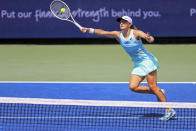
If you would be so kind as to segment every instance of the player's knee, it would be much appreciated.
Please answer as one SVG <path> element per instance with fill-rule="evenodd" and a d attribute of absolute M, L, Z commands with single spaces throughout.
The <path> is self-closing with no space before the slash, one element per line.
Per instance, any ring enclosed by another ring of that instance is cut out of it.
<path fill-rule="evenodd" d="M 134 84 L 129 84 L 129 88 L 130 90 L 135 92 L 137 87 L 139 86 Z"/>
<path fill-rule="evenodd" d="M 148 83 L 148 85 L 152 90 L 155 89 L 156 89 L 157 85 L 153 83 Z"/>
<path fill-rule="evenodd" d="M 155 84 L 152 83 L 148 84 L 148 85 L 153 92 L 157 92 L 155 91 L 159 90 L 158 86 Z"/>

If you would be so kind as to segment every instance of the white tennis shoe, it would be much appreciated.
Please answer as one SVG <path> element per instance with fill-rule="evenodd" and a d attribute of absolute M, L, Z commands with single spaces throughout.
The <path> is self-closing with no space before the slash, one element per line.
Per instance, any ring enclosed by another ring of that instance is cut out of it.
<path fill-rule="evenodd" d="M 175 116 L 176 112 L 174 109 L 169 109 L 171 110 L 166 110 L 165 115 L 161 117 L 160 116 L 160 120 L 164 121 L 168 121 L 169 120 Z"/>

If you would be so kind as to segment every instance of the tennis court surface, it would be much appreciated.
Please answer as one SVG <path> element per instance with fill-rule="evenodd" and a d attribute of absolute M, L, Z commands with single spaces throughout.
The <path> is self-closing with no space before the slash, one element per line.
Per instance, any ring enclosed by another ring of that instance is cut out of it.
<path fill-rule="evenodd" d="M 156 97 L 150 95 L 138 94 L 130 91 L 126 82 L 117 83 L 103 82 L 90 83 L 86 82 L 78 83 L 80 82 L 0 82 L 0 131 L 131 131 L 129 130 L 138 131 L 196 131 L 196 98 L 195 94 L 196 90 L 196 83 L 158 83 L 159 87 L 166 90 L 166 96 L 169 102 L 167 103 L 162 103 L 156 102 Z M 175 117 L 168 121 L 162 121 L 158 119 L 165 114 L 165 108 L 174 108 L 177 113 Z"/>

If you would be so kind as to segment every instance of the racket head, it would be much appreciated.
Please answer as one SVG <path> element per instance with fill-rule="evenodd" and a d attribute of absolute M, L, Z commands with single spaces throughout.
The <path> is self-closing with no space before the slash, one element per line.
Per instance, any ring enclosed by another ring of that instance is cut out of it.
<path fill-rule="evenodd" d="M 60 0 L 53 0 L 50 5 L 50 9 L 54 16 L 58 18 L 59 19 L 64 20 L 68 20 L 71 15 L 70 9 L 69 8 L 66 3 Z M 66 12 L 62 12 L 62 8 L 63 10 Z"/>

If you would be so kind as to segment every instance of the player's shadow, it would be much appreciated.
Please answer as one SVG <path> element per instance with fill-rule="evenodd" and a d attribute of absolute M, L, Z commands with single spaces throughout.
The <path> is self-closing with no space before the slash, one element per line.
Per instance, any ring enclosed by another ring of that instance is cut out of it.
<path fill-rule="evenodd" d="M 163 116 L 165 114 L 153 113 L 142 113 L 138 114 L 131 114 L 131 117 L 137 117 L 143 119 L 148 119 L 159 118 Z M 174 118 L 169 119 L 171 120 L 176 120 L 175 116 Z"/>

